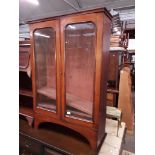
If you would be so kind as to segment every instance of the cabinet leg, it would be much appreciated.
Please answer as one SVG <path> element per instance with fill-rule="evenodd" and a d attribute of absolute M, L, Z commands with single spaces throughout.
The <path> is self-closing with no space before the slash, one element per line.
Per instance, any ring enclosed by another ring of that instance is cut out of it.
<path fill-rule="evenodd" d="M 39 123 L 35 118 L 34 124 L 34 128 L 37 129 L 38 129 L 39 125 Z"/>
<path fill-rule="evenodd" d="M 93 139 L 89 141 L 90 143 L 90 145 L 92 149 L 94 151 L 94 155 L 97 150 L 97 144 L 96 140 Z"/>
<path fill-rule="evenodd" d="M 27 120 L 30 127 L 31 126 L 32 128 L 33 121 L 34 119 L 30 117 L 26 117 Z"/>

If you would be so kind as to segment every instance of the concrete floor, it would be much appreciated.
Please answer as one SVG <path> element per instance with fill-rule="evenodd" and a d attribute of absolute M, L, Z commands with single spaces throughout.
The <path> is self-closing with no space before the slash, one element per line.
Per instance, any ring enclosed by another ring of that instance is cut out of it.
<path fill-rule="evenodd" d="M 135 129 L 132 134 L 130 133 L 126 133 L 125 138 L 125 143 L 122 144 L 122 150 L 126 150 L 131 152 L 134 153 L 135 153 Z M 132 97 L 134 110 L 135 112 L 135 93 L 133 90 L 132 95 Z"/>
<path fill-rule="evenodd" d="M 107 134 L 104 141 L 98 154 L 99 155 L 119 155 L 121 150 L 121 146 L 123 141 L 123 134 L 124 136 L 126 126 L 125 123 L 122 122 L 121 124 L 121 128 L 119 129 L 118 136 L 117 135 L 117 128 L 118 122 L 115 120 L 110 119 L 106 119 L 106 126 L 105 130 Z"/>
<path fill-rule="evenodd" d="M 131 133 L 126 133 L 125 138 L 125 143 L 122 144 L 122 150 L 126 150 L 130 152 L 135 153 L 135 131 L 132 135 Z"/>

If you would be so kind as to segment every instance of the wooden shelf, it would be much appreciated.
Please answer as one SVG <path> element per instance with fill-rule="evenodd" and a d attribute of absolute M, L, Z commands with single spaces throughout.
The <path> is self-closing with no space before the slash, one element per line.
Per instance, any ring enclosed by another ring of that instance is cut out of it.
<path fill-rule="evenodd" d="M 47 109 L 54 111 L 56 111 L 56 105 L 47 103 L 38 103 L 38 107 L 44 108 Z"/>
<path fill-rule="evenodd" d="M 92 116 L 90 116 L 90 115 L 80 111 L 76 109 L 71 107 L 67 107 L 66 110 L 67 108 L 66 115 L 68 117 L 72 117 L 70 118 L 74 117 L 79 118 L 86 121 L 92 121 Z"/>
<path fill-rule="evenodd" d="M 22 46 L 30 46 L 30 40 L 22 40 L 24 41 L 19 41 L 19 45 Z"/>
<path fill-rule="evenodd" d="M 56 89 L 48 87 L 45 87 L 38 89 L 37 92 L 48 97 L 52 99 L 56 99 Z"/>
<path fill-rule="evenodd" d="M 27 69 L 23 68 L 19 68 L 19 71 L 22 72 L 27 72 Z"/>
<path fill-rule="evenodd" d="M 110 47 L 110 51 L 124 51 L 127 50 L 123 47 Z"/>
<path fill-rule="evenodd" d="M 83 99 L 80 98 L 72 94 L 68 93 L 66 93 L 66 95 L 67 105 L 68 105 L 74 108 L 86 113 L 90 115 L 92 115 L 93 109 L 93 103 L 87 100 Z M 37 92 L 48 97 L 52 99 L 56 99 L 56 90 L 53 88 L 48 87 L 44 87 L 40 89 L 39 88 Z"/>
<path fill-rule="evenodd" d="M 118 94 L 119 92 L 119 90 L 113 89 L 107 89 L 107 92 L 110 93 L 114 93 Z"/>
<path fill-rule="evenodd" d="M 67 101 L 67 105 L 71 106 L 72 107 L 88 114 L 91 116 L 92 116 L 93 108 L 93 103 L 87 100 L 82 99 L 74 95 L 67 93 L 66 96 Z"/>
<path fill-rule="evenodd" d="M 33 110 L 32 108 L 24 106 L 20 106 L 19 109 L 19 113 L 20 115 L 33 118 L 34 117 Z"/>
<path fill-rule="evenodd" d="M 135 54 L 135 49 L 127 49 L 128 53 L 133 54 Z"/>
<path fill-rule="evenodd" d="M 24 89 L 20 89 L 19 92 L 20 95 L 28 96 L 29 97 L 33 97 L 32 90 Z"/>
<path fill-rule="evenodd" d="M 135 62 L 126 62 L 123 64 L 131 65 L 135 64 Z"/>

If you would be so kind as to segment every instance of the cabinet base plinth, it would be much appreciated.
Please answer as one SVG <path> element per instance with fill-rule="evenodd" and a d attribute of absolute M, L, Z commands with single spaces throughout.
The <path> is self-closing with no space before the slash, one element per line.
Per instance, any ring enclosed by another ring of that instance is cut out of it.
<path fill-rule="evenodd" d="M 93 153 L 92 155 L 97 155 L 98 151 L 99 151 L 102 144 L 105 138 L 106 134 L 105 133 L 100 143 L 98 145 L 97 142 L 97 130 L 90 128 L 82 126 L 80 126 L 76 124 L 72 124 L 59 120 L 51 118 L 46 118 L 46 120 L 45 120 L 40 116 L 37 115 L 37 117 L 35 117 L 34 126 L 35 129 L 38 129 L 42 122 L 43 123 L 51 123 L 63 126 L 64 127 L 68 128 L 78 133 L 87 140 L 87 141 L 90 145 L 91 149 L 92 149 Z"/>

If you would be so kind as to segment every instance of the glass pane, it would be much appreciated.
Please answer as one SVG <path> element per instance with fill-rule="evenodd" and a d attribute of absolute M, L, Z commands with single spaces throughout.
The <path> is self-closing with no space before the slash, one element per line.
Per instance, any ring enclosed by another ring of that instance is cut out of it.
<path fill-rule="evenodd" d="M 55 112 L 56 110 L 56 62 L 55 58 L 56 60 L 55 54 L 56 56 L 55 45 L 55 31 L 51 28 L 45 28 L 43 29 L 38 29 L 34 32 L 35 52 L 35 62 L 36 77 L 36 81 L 37 101 L 37 106 L 40 107 L 50 110 Z"/>
<path fill-rule="evenodd" d="M 95 25 L 91 22 L 86 22 L 88 23 L 83 23 L 73 24 L 67 25 L 67 26 L 65 30 L 65 56 L 66 88 L 66 111 L 65 113 L 67 117 L 70 117 L 86 121 L 93 121 L 92 114 L 93 116 L 93 98 L 94 92 L 95 60 L 95 46 L 96 30 Z"/>

